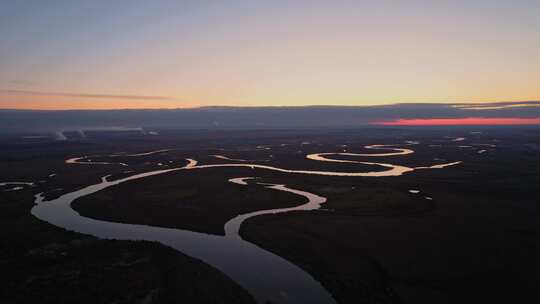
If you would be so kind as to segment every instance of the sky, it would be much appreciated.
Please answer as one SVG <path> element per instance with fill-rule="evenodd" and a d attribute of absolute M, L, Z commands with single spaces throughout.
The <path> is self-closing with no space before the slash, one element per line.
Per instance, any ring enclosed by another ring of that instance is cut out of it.
<path fill-rule="evenodd" d="M 185 108 L 214 105 L 235 106 L 373 105 L 407 102 L 454 103 L 540 100 L 540 0 L 370 1 L 127 1 L 36 1 L 3 1 L 0 10 L 0 108 L 39 109 Z"/>

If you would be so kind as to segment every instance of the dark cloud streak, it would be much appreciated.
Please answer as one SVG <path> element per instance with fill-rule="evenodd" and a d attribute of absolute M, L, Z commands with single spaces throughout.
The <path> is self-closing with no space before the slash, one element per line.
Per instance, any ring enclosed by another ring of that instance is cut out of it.
<path fill-rule="evenodd" d="M 9 83 L 10 85 L 19 86 L 24 86 L 26 87 L 35 85 L 36 84 L 32 81 L 25 80 L 21 80 L 13 79 L 14 80 L 10 80 Z"/>
<path fill-rule="evenodd" d="M 127 95 L 105 94 L 83 93 L 52 92 L 33 91 L 23 90 L 11 90 L 0 90 L 0 92 L 9 94 L 24 95 L 40 96 L 59 97 L 71 97 L 86 98 L 109 99 L 116 99 L 139 100 L 173 100 L 173 97 L 163 96 L 139 95 Z"/>
<path fill-rule="evenodd" d="M 369 126 L 377 122 L 392 121 L 403 119 L 452 119 L 475 118 L 534 119 L 540 119 L 540 109 L 537 102 L 523 102 L 516 102 L 517 107 L 493 108 L 493 104 L 486 109 L 469 109 L 455 106 L 458 104 L 400 104 L 376 106 L 317 106 L 295 107 L 210 107 L 175 109 L 85 110 L 0 110 L 0 133 L 9 133 L 27 131 L 51 131 L 103 127 L 137 127 L 161 129 L 249 129 L 350 128 Z"/>

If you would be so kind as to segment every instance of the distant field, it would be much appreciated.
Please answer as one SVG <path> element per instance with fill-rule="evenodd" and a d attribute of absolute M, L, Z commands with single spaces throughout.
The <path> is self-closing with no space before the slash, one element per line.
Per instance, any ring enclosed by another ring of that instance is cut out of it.
<path fill-rule="evenodd" d="M 256 183 L 283 184 L 325 197 L 327 201 L 320 210 L 291 212 L 250 218 L 241 228 L 241 237 L 295 264 L 315 278 L 340 303 L 439 303 L 520 301 L 538 298 L 540 237 L 538 197 L 540 193 L 540 132 L 536 129 L 462 128 L 448 129 L 370 129 L 353 130 L 209 131 L 159 131 L 159 135 L 96 133 L 86 137 L 57 141 L 41 138 L 23 139 L 13 135 L 0 139 L 0 182 L 21 181 L 35 183 L 18 191 L 9 185 L 0 186 L 1 262 L 4 266 L 2 291 L 9 304 L 45 298 L 49 302 L 61 292 L 60 302 L 85 301 L 95 297 L 108 302 L 128 303 L 147 299 L 166 304 L 174 299 L 214 303 L 249 303 L 254 299 L 239 285 L 213 267 L 157 243 L 101 240 L 61 229 L 36 219 L 30 214 L 35 194 L 43 192 L 48 200 L 98 182 L 105 176 L 111 181 L 144 172 L 185 166 L 190 158 L 198 161 L 199 165 L 243 163 L 298 170 L 354 172 L 385 171 L 385 167 L 348 162 L 322 162 L 306 159 L 306 154 L 326 152 L 375 153 L 364 146 L 378 144 L 413 149 L 414 154 L 373 157 L 334 155 L 332 159 L 395 164 L 412 168 L 457 161 L 461 164 L 441 169 L 420 169 L 400 176 L 378 177 L 348 177 L 295 174 L 262 169 L 227 167 L 177 171 L 127 182 L 78 199 L 72 205 L 82 216 L 109 221 L 182 229 L 224 236 L 223 224 L 238 215 L 260 210 L 298 206 L 306 202 L 305 198 L 289 193 L 266 189 Z M 246 176 L 257 178 L 244 187 L 231 184 L 228 179 Z M 110 163 L 91 165 L 64 161 L 80 157 L 79 162 Z M 81 291 L 90 284 L 113 286 Z"/>

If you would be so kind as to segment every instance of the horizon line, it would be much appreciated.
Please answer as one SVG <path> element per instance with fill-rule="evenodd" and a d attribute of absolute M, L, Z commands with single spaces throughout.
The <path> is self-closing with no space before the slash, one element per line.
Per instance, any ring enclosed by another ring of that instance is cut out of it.
<path fill-rule="evenodd" d="M 456 106 L 454 105 L 465 106 L 460 108 L 467 109 L 467 107 L 481 106 L 477 110 L 482 110 L 482 105 L 526 104 L 529 103 L 532 108 L 540 104 L 540 100 L 516 100 L 514 101 L 476 102 L 399 102 L 379 104 L 361 105 L 318 105 L 314 104 L 308 105 L 224 105 L 192 106 L 182 107 L 170 107 L 118 108 L 37 108 L 18 108 L 12 107 L 4 108 L 0 108 L 0 111 L 116 111 L 139 110 L 191 110 L 213 108 L 318 108 L 335 108 L 339 107 L 344 108 L 359 108 L 378 107 L 402 105 L 427 105 Z M 130 97 L 132 95 L 117 95 L 95 94 L 96 98 L 107 98 L 104 96 L 117 96 L 113 98 L 121 99 Z M 160 99 L 169 99 L 169 97 L 159 96 L 145 96 Z M 144 96 L 138 96 L 137 99 L 144 99 Z M 492 110 L 489 107 L 483 110 Z M 524 108 L 530 105 L 523 105 Z"/>

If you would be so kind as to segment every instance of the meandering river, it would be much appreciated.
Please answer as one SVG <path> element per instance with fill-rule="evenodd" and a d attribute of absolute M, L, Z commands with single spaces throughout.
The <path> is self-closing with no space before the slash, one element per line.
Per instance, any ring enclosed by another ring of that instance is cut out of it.
<path fill-rule="evenodd" d="M 224 228 L 225 236 L 214 235 L 185 230 L 133 224 L 118 223 L 88 218 L 81 215 L 71 207 L 72 202 L 77 199 L 116 185 L 134 180 L 181 170 L 191 170 L 224 167 L 248 167 L 294 174 L 305 174 L 329 176 L 362 176 L 366 177 L 396 176 L 419 169 L 437 169 L 460 163 L 456 162 L 413 168 L 393 164 L 330 159 L 328 155 L 367 156 L 387 156 L 411 154 L 413 150 L 373 145 L 367 149 L 388 149 L 395 152 L 372 154 L 335 153 L 309 154 L 307 158 L 320 161 L 359 163 L 385 167 L 389 170 L 369 172 L 349 172 L 294 170 L 252 163 L 234 163 L 199 165 L 195 159 L 188 159 L 188 164 L 183 167 L 152 171 L 133 175 L 109 182 L 105 175 L 99 183 L 68 193 L 49 201 L 45 201 L 42 194 L 36 195 L 35 204 L 31 211 L 33 215 L 42 220 L 65 229 L 106 239 L 135 240 L 157 241 L 190 256 L 201 260 L 220 270 L 243 287 L 260 303 L 336 303 L 329 292 L 307 272 L 283 258 L 242 239 L 239 234 L 240 227 L 246 219 L 265 214 L 283 213 L 295 210 L 316 210 L 326 202 L 326 198 L 312 193 L 277 184 L 250 183 L 255 177 L 241 177 L 228 180 L 236 187 L 259 186 L 269 190 L 286 191 L 305 198 L 309 201 L 296 207 L 262 210 L 239 215 L 226 222 Z M 71 164 L 91 164 L 102 165 L 115 163 L 89 161 L 87 156 L 65 160 Z M 154 152 L 134 154 L 129 156 L 147 155 L 166 150 L 160 150 Z"/>

